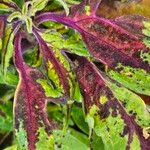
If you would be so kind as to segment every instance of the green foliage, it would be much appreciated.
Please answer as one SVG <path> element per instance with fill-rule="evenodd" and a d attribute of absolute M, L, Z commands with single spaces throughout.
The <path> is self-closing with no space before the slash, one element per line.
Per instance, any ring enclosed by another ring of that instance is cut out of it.
<path fill-rule="evenodd" d="M 17 4 L 17 7 L 18 5 L 21 9 L 24 4 L 24 0 L 12 0 L 13 2 Z"/>
<path fill-rule="evenodd" d="M 32 6 L 33 4 L 32 8 L 33 6 L 32 11 L 32 15 L 34 16 L 36 12 L 41 10 L 44 9 L 44 8 L 48 2 L 50 0 L 43 0 L 45 1 L 41 0 L 32 0 Z"/>
<path fill-rule="evenodd" d="M 7 68 L 9 67 L 10 63 L 10 59 L 12 58 L 13 52 L 13 46 L 14 32 L 13 33 L 12 28 L 11 26 L 7 26 L 6 30 L 5 31 L 6 36 L 4 37 L 3 41 L 3 45 L 2 50 L 3 48 L 3 52 L 2 55 L 3 53 L 2 58 L 2 65 L 4 69 L 3 71 L 5 76 L 7 72 Z"/>
<path fill-rule="evenodd" d="M 47 80 L 38 79 L 37 82 L 37 83 L 41 84 L 41 85 L 43 88 L 47 97 L 57 98 L 62 96 L 61 89 L 60 91 L 56 89 L 54 89 L 54 88 L 50 83 L 49 84 Z"/>
<path fill-rule="evenodd" d="M 76 54 L 80 56 L 84 56 L 89 57 L 90 55 L 86 48 L 85 47 L 85 46 L 81 40 L 81 36 L 76 32 L 70 31 L 71 32 L 71 36 L 70 37 L 68 36 L 66 40 L 65 35 L 62 35 L 58 32 L 48 31 L 46 32 L 45 32 L 41 34 L 45 41 L 51 44 L 55 49 L 60 49 L 58 50 L 64 49 L 72 53 Z"/>
<path fill-rule="evenodd" d="M 53 136 L 51 136 L 49 137 L 43 128 L 39 128 L 39 132 L 37 133 L 39 133 L 38 142 L 36 144 L 36 149 L 39 150 L 44 150 L 42 149 L 47 150 L 54 150 L 54 141 Z"/>
<path fill-rule="evenodd" d="M 134 115 L 135 113 L 135 119 L 139 125 L 145 127 L 143 128 L 147 128 L 149 126 L 150 120 L 150 116 L 145 104 L 141 98 L 137 95 L 127 89 L 126 88 L 117 86 L 116 84 L 108 83 L 108 85 L 114 94 L 116 98 L 123 102 L 125 105 L 125 109 L 127 112 L 128 113 L 132 115 L 132 114 Z M 141 107 L 138 107 L 139 106 Z"/>
<path fill-rule="evenodd" d="M 72 109 L 71 115 L 73 119 L 73 120 L 80 130 L 81 130 L 85 133 L 88 134 L 89 133 L 89 129 L 87 123 L 86 124 L 84 114 L 82 108 L 78 107 L 74 105 Z"/>
<path fill-rule="evenodd" d="M 129 67 L 125 67 L 120 64 L 119 66 L 118 64 L 118 69 L 121 69 L 121 72 L 117 72 L 112 70 L 108 71 L 109 76 L 114 79 L 116 80 L 123 85 L 128 88 L 131 89 L 131 90 L 141 94 L 150 96 L 150 83 L 149 85 L 150 79 L 150 74 L 145 72 L 145 71 L 141 69 L 137 69 Z M 143 55 L 145 55 L 144 53 Z"/>
<path fill-rule="evenodd" d="M 145 28 L 142 30 L 144 35 L 148 36 L 149 37 L 150 37 L 150 22 L 143 22 Z M 149 38 L 146 37 L 146 39 L 145 37 L 143 41 L 144 43 L 147 47 L 150 47 L 150 42 Z"/>
<path fill-rule="evenodd" d="M 19 129 L 20 130 L 16 131 L 16 136 L 17 150 L 26 150 L 28 146 L 27 135 L 27 134 L 23 126 L 23 121 L 20 121 Z"/>
<path fill-rule="evenodd" d="M 1 100 L 0 101 L 0 133 L 2 133 L 9 132 L 13 130 L 12 123 L 13 125 L 13 121 L 12 116 L 13 118 L 12 111 L 12 102 L 8 101 L 9 96 L 7 96 L 11 93 L 6 93 L 6 96 L 8 97 L 3 96 L 3 98 L 7 99 L 7 101 Z"/>
<path fill-rule="evenodd" d="M 56 130 L 52 133 L 54 133 L 55 147 L 55 149 L 64 150 L 77 150 L 75 149 L 80 148 L 80 150 L 89 150 L 88 146 L 85 142 L 85 140 L 82 140 L 81 142 L 80 138 L 82 138 L 82 134 L 79 133 L 77 137 L 76 137 L 73 135 L 68 131 L 67 133 L 62 133 L 64 132 L 60 130 Z"/>

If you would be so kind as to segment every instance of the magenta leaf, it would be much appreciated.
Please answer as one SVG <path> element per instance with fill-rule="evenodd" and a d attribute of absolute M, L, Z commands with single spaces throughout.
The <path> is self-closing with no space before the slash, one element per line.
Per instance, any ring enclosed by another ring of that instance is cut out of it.
<path fill-rule="evenodd" d="M 19 74 L 20 79 L 15 95 L 15 103 L 14 107 L 15 119 L 15 126 L 16 132 L 19 132 L 21 127 L 26 131 L 27 137 L 28 146 L 27 146 L 29 150 L 33 150 L 35 149 L 35 145 L 37 141 L 38 137 L 38 131 L 40 127 L 44 127 L 47 133 L 50 134 L 51 130 L 54 128 L 53 124 L 48 118 L 46 112 L 46 107 L 47 99 L 42 88 L 36 81 L 39 79 L 44 79 L 44 77 L 42 73 L 36 69 L 35 68 L 31 68 L 25 64 L 25 63 L 22 57 L 21 44 L 22 39 L 22 35 L 21 33 L 17 33 L 14 43 L 14 62 Z"/>
<path fill-rule="evenodd" d="M 149 113 L 145 111 L 147 111 L 145 105 L 142 104 L 142 99 L 133 93 L 129 91 L 113 81 L 112 81 L 100 71 L 90 62 L 85 58 L 79 57 L 81 58 L 77 58 L 78 65 L 76 71 L 78 81 L 84 97 L 84 102 L 88 115 L 89 120 L 89 116 L 94 118 L 95 121 L 94 128 L 95 133 L 102 138 L 106 149 L 112 149 L 120 147 L 124 149 L 131 149 L 135 146 L 140 149 L 140 148 L 146 150 L 150 145 L 150 138 L 145 135 L 144 130 L 149 127 L 150 121 Z M 142 106 L 139 110 L 138 105 Z M 130 107 L 133 105 L 134 109 Z M 94 110 L 96 106 L 96 111 Z"/>
<path fill-rule="evenodd" d="M 143 69 L 148 72 L 150 71 L 150 66 L 145 61 L 144 63 L 140 57 L 141 50 L 142 51 L 146 52 L 150 51 L 146 47 L 143 42 L 144 35 L 140 32 L 135 33 L 135 32 L 143 27 L 142 22 L 144 19 L 141 17 L 125 17 L 119 18 L 115 20 L 111 20 L 96 16 L 92 14 L 88 16 L 83 10 L 84 6 L 85 6 L 83 1 L 78 7 L 78 5 L 73 7 L 70 16 L 66 17 L 65 15 L 61 15 L 52 13 L 44 13 L 37 16 L 36 21 L 39 24 L 46 21 L 50 20 L 58 22 L 68 26 L 75 29 L 82 35 L 83 39 L 86 44 L 88 49 L 93 57 L 106 65 L 110 68 L 115 70 L 119 63 L 123 65 L 124 66 L 129 66 L 135 68 L 139 68 Z M 75 7 L 76 9 L 73 8 Z"/>

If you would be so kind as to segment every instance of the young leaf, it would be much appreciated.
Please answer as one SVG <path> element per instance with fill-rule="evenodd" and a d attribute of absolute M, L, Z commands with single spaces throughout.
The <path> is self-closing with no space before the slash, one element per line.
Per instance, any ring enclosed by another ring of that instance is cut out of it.
<path fill-rule="evenodd" d="M 68 14 L 69 16 L 69 9 L 65 1 L 63 0 L 55 0 L 57 1 L 63 6 L 67 16 Z"/>
<path fill-rule="evenodd" d="M 50 0 L 43 0 L 45 1 L 41 0 L 32 0 L 33 5 L 32 3 L 33 7 L 32 5 L 33 8 L 32 9 L 33 13 L 32 11 L 33 15 L 34 16 L 36 12 L 41 10 L 44 9 L 44 8 L 48 2 Z"/>
<path fill-rule="evenodd" d="M 4 12 L 2 11 L 7 12 L 11 12 L 15 9 L 19 9 L 18 8 L 15 3 L 11 0 L 3 0 L 1 1 L 0 2 L 0 11 Z"/>

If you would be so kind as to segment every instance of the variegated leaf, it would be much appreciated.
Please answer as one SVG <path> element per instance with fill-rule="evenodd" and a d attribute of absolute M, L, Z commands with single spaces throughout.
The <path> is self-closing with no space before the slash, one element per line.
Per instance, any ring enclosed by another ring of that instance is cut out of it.
<path fill-rule="evenodd" d="M 42 73 L 36 69 L 35 68 L 31 68 L 25 64 L 25 63 L 22 56 L 21 47 L 22 36 L 21 33 L 17 33 L 14 43 L 14 62 L 18 71 L 20 79 L 18 85 L 15 95 L 14 102 L 14 109 L 15 125 L 17 141 L 18 141 L 20 145 L 18 149 L 26 149 L 33 150 L 36 148 L 36 144 L 38 140 L 38 132 L 40 128 L 40 127 L 44 127 L 48 135 L 49 135 L 51 131 L 54 127 L 52 121 L 49 120 L 46 113 L 46 107 L 47 99 L 41 86 L 37 82 L 38 79 L 44 79 L 44 77 Z"/>
<path fill-rule="evenodd" d="M 150 145 L 150 136 L 148 133 L 148 129 L 150 125 L 150 116 L 148 111 L 145 105 L 140 97 L 125 88 L 121 86 L 117 83 L 111 80 L 107 77 L 100 71 L 91 63 L 86 59 L 81 57 L 77 59 L 77 68 L 76 70 L 77 76 L 84 99 L 85 106 L 88 114 L 87 118 L 90 127 L 92 127 L 96 134 L 101 137 L 105 146 L 105 149 L 132 149 L 130 150 L 139 149 L 148 149 Z M 93 121 L 93 125 L 91 124 Z"/>

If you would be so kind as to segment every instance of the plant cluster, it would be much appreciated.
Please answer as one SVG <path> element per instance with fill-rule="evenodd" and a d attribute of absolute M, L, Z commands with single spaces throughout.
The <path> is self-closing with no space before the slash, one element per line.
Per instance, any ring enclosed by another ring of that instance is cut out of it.
<path fill-rule="evenodd" d="M 66 150 L 87 150 L 91 149 L 96 150 L 102 149 L 107 150 L 131 149 L 132 150 L 148 150 L 150 146 L 150 111 L 149 107 L 150 101 L 150 48 L 150 21 L 144 17 L 136 15 L 123 16 L 113 19 L 108 19 L 98 15 L 97 11 L 101 6 L 101 0 L 85 0 L 81 1 L 69 0 L 13 0 L 0 0 L 0 52 L 1 56 L 0 61 L 0 129 L 0 142 L 3 142 L 3 135 L 9 135 L 13 130 L 15 135 L 12 146 L 5 149 L 32 150 L 51 150 L 55 149 Z M 12 111 L 12 102 L 13 104 L 13 114 Z"/>

